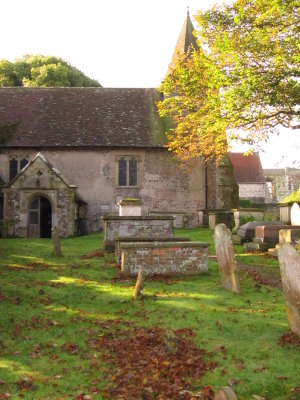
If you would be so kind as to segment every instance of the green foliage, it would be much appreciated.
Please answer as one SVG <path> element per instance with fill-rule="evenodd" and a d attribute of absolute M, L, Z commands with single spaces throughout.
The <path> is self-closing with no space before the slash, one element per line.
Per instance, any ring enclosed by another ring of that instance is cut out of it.
<path fill-rule="evenodd" d="M 300 127 L 299 122 L 300 77 L 299 26 L 299 0 L 236 0 L 233 4 L 216 6 L 207 11 L 199 12 L 196 17 L 198 25 L 197 34 L 200 50 L 178 58 L 173 69 L 159 88 L 167 96 L 158 105 L 160 114 L 173 118 L 174 129 L 169 131 L 169 148 L 180 158 L 184 160 L 200 155 L 208 158 L 212 157 L 219 158 L 228 151 L 226 136 L 230 140 L 238 140 L 253 145 L 268 138 L 269 133 L 276 130 L 278 125 L 296 129 Z"/>
<path fill-rule="evenodd" d="M 293 395 L 291 389 L 299 385 L 299 351 L 294 348 L 278 346 L 278 340 L 288 329 L 282 292 L 274 288 L 258 287 L 245 273 L 241 273 L 242 293 L 237 296 L 221 288 L 217 262 L 209 260 L 209 273 L 199 276 L 146 280 L 143 301 L 136 302 L 132 301 L 135 279 L 120 279 L 119 272 L 113 265 L 113 255 L 106 254 L 102 257 L 81 257 L 100 249 L 103 233 L 82 237 L 62 240 L 63 257 L 58 260 L 54 257 L 51 239 L 0 239 L 0 315 L 1 337 L 0 346 L 1 392 L 10 393 L 12 398 L 24 397 L 28 399 L 81 398 L 89 396 L 99 399 L 109 398 L 104 389 L 114 380 L 118 379 L 118 366 L 106 365 L 105 356 L 106 349 L 101 344 L 102 337 L 121 337 L 137 328 L 191 329 L 196 335 L 190 337 L 197 347 L 206 350 L 206 362 L 212 360 L 218 363 L 214 370 L 204 375 L 200 381 L 191 381 L 196 392 L 202 385 L 225 386 L 230 376 L 238 380 L 235 389 L 240 398 L 251 399 L 253 395 L 271 399 L 284 400 Z M 278 262 L 260 255 L 238 253 L 242 246 L 236 246 L 237 257 L 240 262 L 263 266 L 268 262 L 270 270 L 279 271 Z M 188 235 L 194 240 L 208 240 L 213 248 L 212 230 L 204 229 L 176 230 L 177 235 Z M 143 361 L 143 351 L 138 354 L 138 361 Z M 130 385 L 131 377 L 123 385 Z"/>
<path fill-rule="evenodd" d="M 283 199 L 281 203 L 298 202 L 300 202 L 300 187 L 299 189 L 292 193 L 288 196 Z"/>
<path fill-rule="evenodd" d="M 243 137 L 251 143 L 267 134 L 269 130 L 280 124 L 287 127 L 298 127 L 299 119 L 300 77 L 299 60 L 299 21 L 300 15 L 299 0 L 236 0 L 233 4 L 214 8 L 197 16 L 197 21 L 199 25 L 199 35 L 210 49 L 210 56 L 217 69 L 222 72 L 222 112 L 227 121 L 227 127 L 231 129 L 243 129 L 247 134 Z"/>
<path fill-rule="evenodd" d="M 256 219 L 252 216 L 242 216 L 241 218 L 240 216 L 239 225 L 241 226 L 249 222 L 255 221 Z"/>
<path fill-rule="evenodd" d="M 4 59 L 0 60 L 0 87 L 10 86 L 41 87 L 97 87 L 101 86 L 98 82 L 89 78 L 76 68 L 72 66 L 61 58 L 51 56 L 33 55 L 27 55 L 22 58 L 17 60 L 13 64 Z"/>
<path fill-rule="evenodd" d="M 2 125 L 0 121 L 0 146 L 5 144 L 8 140 L 10 140 L 17 129 L 19 125 L 20 121 L 17 122 L 12 124 Z"/>

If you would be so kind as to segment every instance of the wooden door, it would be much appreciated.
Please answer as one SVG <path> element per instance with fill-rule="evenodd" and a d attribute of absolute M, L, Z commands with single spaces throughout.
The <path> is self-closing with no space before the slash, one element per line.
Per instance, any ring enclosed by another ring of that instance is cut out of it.
<path fill-rule="evenodd" d="M 29 211 L 29 223 L 28 236 L 31 237 L 40 237 L 40 197 L 38 197 L 32 200 Z"/>

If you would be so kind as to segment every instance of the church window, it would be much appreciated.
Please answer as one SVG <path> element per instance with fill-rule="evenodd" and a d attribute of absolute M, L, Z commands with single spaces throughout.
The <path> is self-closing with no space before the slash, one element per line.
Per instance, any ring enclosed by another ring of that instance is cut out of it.
<path fill-rule="evenodd" d="M 28 160 L 24 158 L 20 161 L 20 170 L 21 170 L 28 164 Z"/>
<path fill-rule="evenodd" d="M 28 163 L 28 159 L 25 157 L 21 158 L 21 157 L 16 156 L 12 158 L 11 158 L 9 162 L 9 180 L 11 180 L 20 173 L 20 172 Z"/>
<path fill-rule="evenodd" d="M 125 156 L 127 157 L 123 157 L 119 158 L 118 163 L 118 186 L 128 187 L 132 186 L 134 187 L 138 185 L 138 162 L 136 157 L 135 157 Z"/>
<path fill-rule="evenodd" d="M 13 158 L 13 159 L 10 160 L 9 165 L 9 180 L 12 180 L 18 173 L 18 160 L 17 160 Z"/>

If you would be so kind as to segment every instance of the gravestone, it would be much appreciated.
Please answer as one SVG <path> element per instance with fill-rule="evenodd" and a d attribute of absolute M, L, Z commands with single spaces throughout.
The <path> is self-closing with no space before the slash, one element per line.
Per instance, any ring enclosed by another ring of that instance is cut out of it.
<path fill-rule="evenodd" d="M 214 234 L 214 239 L 216 251 L 219 267 L 221 277 L 222 285 L 225 289 L 229 290 L 235 293 L 240 293 L 240 287 L 239 280 L 237 274 L 237 267 L 235 259 L 231 233 L 227 228 L 225 224 L 219 224 L 215 227 Z"/>
<path fill-rule="evenodd" d="M 58 227 L 54 227 L 52 230 L 52 238 L 54 253 L 55 257 L 61 257 L 62 255 L 61 248 L 60 237 Z"/>
<path fill-rule="evenodd" d="M 292 331 L 299 335 L 300 335 L 300 256 L 296 249 L 294 249 L 290 244 L 284 244 L 278 251 L 280 265 L 280 269 L 282 281 L 282 285 L 284 294 L 287 316 L 290 329 Z"/>
<path fill-rule="evenodd" d="M 294 203 L 291 209 L 291 225 L 294 226 L 300 226 L 300 208 L 298 204 L 296 203 Z"/>
<path fill-rule="evenodd" d="M 133 296 L 134 300 L 141 299 L 143 296 L 144 277 L 143 271 L 141 268 L 138 272 L 138 274 Z"/>
<path fill-rule="evenodd" d="M 253 240 L 255 236 L 255 233 L 256 227 L 260 226 L 275 225 L 284 225 L 284 223 L 283 222 L 275 221 L 277 222 L 269 221 L 252 221 L 240 226 L 240 227 L 237 233 L 237 234 L 241 239 L 242 242 L 248 242 Z"/>
<path fill-rule="evenodd" d="M 238 400 L 238 398 L 232 388 L 228 386 L 224 386 L 226 387 L 222 387 L 216 392 L 213 400 Z"/>

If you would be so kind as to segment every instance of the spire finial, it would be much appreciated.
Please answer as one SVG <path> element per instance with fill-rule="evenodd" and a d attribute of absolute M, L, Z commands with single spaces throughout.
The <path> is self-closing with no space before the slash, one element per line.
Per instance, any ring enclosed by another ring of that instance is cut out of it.
<path fill-rule="evenodd" d="M 187 6 L 187 16 L 189 16 L 189 6 Z"/>

